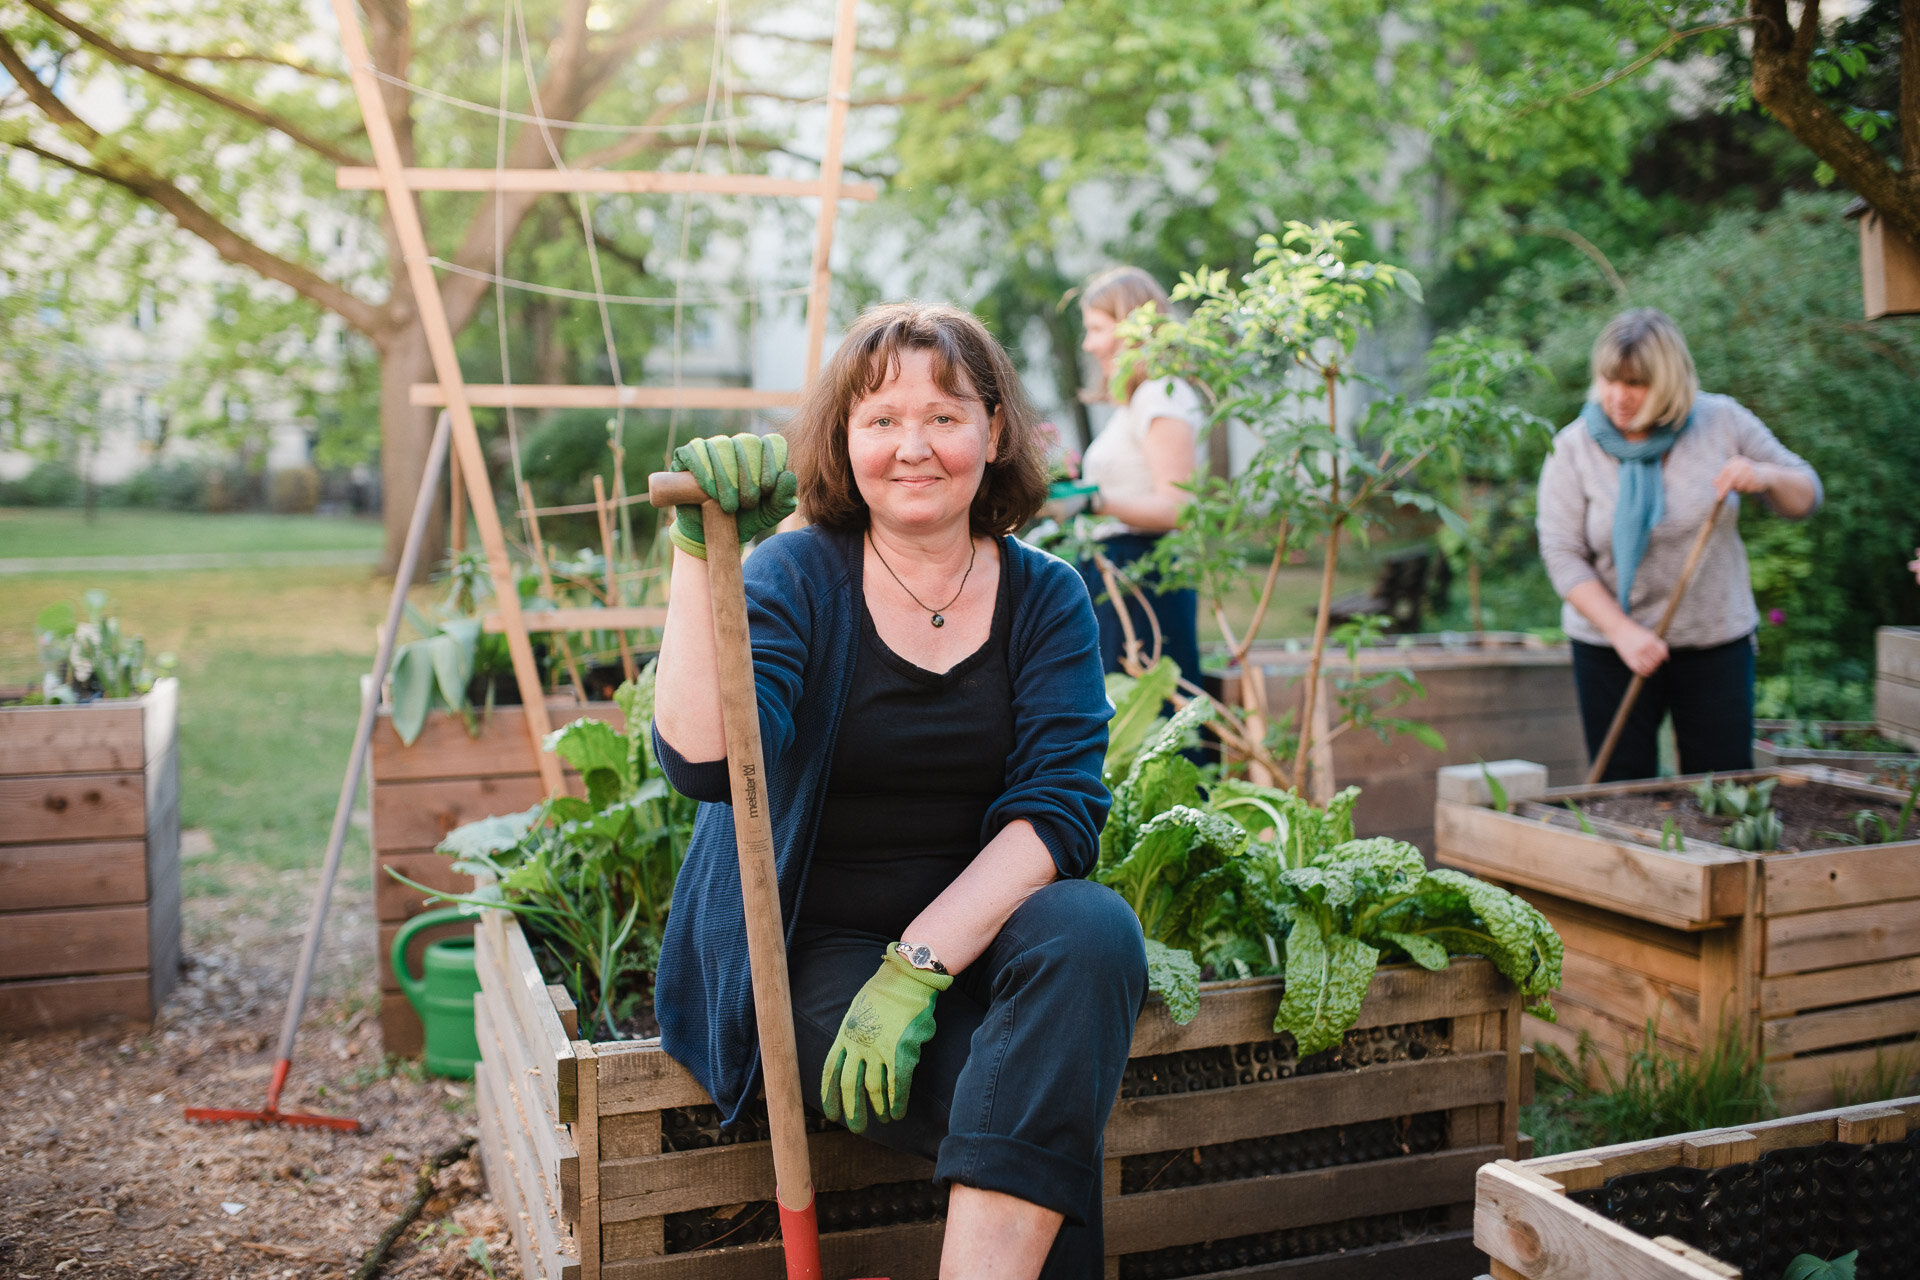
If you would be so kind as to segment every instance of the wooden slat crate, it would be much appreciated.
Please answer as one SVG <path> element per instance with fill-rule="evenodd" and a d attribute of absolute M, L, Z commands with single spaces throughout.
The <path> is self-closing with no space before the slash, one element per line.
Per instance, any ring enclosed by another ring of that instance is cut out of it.
<path fill-rule="evenodd" d="M 169 677 L 141 697 L 78 705 L 0 707 L 0 939 L 0 1032 L 75 1026 L 115 1017 L 148 1023 L 175 985 L 180 971 L 179 768 L 176 750 L 178 683 Z"/>
<path fill-rule="evenodd" d="M 1490 1258 L 1494 1280 L 1740 1280 L 1741 1270 L 1670 1237 L 1647 1238 L 1569 1198 L 1568 1193 L 1594 1189 L 1621 1175 L 1673 1168 L 1721 1169 L 1754 1161 L 1769 1152 L 1833 1142 L 1861 1144 L 1899 1142 L 1920 1122 L 1920 1097 L 1832 1110 L 1739 1127 L 1704 1131 L 1521 1161 L 1499 1160 L 1480 1170 L 1476 1189 L 1475 1242 Z"/>
<path fill-rule="evenodd" d="M 1759 719 L 1754 722 L 1753 762 L 1756 768 L 1815 765 L 1862 773 L 1871 777 L 1890 767 L 1899 768 L 1920 762 L 1914 754 L 1889 751 L 1880 752 L 1776 746 L 1765 739 L 1766 733 L 1794 728 L 1797 721 Z M 1811 727 L 1822 732 L 1837 733 L 1856 731 L 1878 732 L 1876 724 L 1870 721 L 1813 721 Z"/>
<path fill-rule="evenodd" d="M 1695 1055 L 1724 1028 L 1746 1040 L 1764 1059 L 1766 1077 L 1781 1108 L 1801 1112 L 1830 1104 L 1849 1078 L 1861 1079 L 1893 1055 L 1920 1051 L 1920 841 L 1791 853 L 1752 854 L 1688 839 L 1682 849 L 1661 850 L 1658 833 L 1635 833 L 1595 819 L 1596 834 L 1582 833 L 1566 810 L 1548 811 L 1548 803 L 1688 785 L 1690 778 L 1555 788 L 1511 813 L 1444 800 L 1437 804 L 1438 860 L 1513 889 L 1545 913 L 1565 942 L 1564 986 L 1554 999 L 1558 1023 L 1527 1019 L 1525 1037 L 1575 1053 L 1583 1031 L 1617 1077 L 1653 1020 L 1661 1049 L 1681 1056 Z M 1725 776 L 1732 778 L 1778 777 L 1781 789 L 1820 784 L 1873 800 L 1900 802 L 1905 793 L 1864 782 L 1859 776 L 1810 766 Z"/>
<path fill-rule="evenodd" d="M 1920 750 L 1920 627 L 1881 627 L 1876 634 L 1875 720 L 1879 730 L 1887 736 Z"/>
<path fill-rule="evenodd" d="M 382 707 L 370 745 L 368 785 L 383 1043 L 387 1052 L 413 1057 L 423 1050 L 423 1031 L 416 1013 L 402 993 L 388 957 L 400 925 L 426 908 L 426 896 L 391 878 L 385 868 L 392 867 L 415 881 L 449 892 L 467 892 L 472 878 L 452 872 L 450 859 L 433 849 L 454 828 L 481 818 L 525 810 L 542 799 L 543 791 L 522 708 L 508 706 L 475 713 L 478 733 L 470 735 L 463 717 L 443 710 L 431 713 L 421 735 L 408 747 L 392 727 L 390 709 Z M 549 718 L 556 727 L 586 716 L 622 725 L 619 709 L 611 702 L 578 703 L 569 697 L 549 700 Z M 426 945 L 468 927 L 452 924 L 422 931 L 409 946 L 409 960 L 417 974 Z"/>
<path fill-rule="evenodd" d="M 1522 633 L 1475 633 L 1449 637 L 1419 636 L 1360 651 L 1362 671 L 1407 667 L 1421 683 L 1426 694 L 1390 714 L 1430 724 L 1446 741 L 1440 753 L 1403 734 L 1383 743 L 1371 730 L 1347 729 L 1315 752 L 1315 770 L 1330 791 L 1354 784 L 1363 789 L 1354 814 L 1356 835 L 1404 839 L 1431 856 L 1434 850 L 1435 775 L 1440 766 L 1519 757 L 1545 763 L 1555 786 L 1575 782 L 1584 774 L 1584 744 L 1567 645 L 1549 645 Z M 1263 672 L 1269 709 L 1277 716 L 1299 704 L 1308 655 L 1260 647 L 1249 654 L 1248 665 Z M 1316 718 L 1337 714 L 1331 681 L 1348 670 L 1345 652 L 1328 652 L 1316 698 Z M 1221 697 L 1234 704 L 1241 701 L 1237 676 L 1227 677 Z"/>
<path fill-rule="evenodd" d="M 1270 1027 L 1281 989 L 1275 978 L 1207 985 L 1196 1021 L 1177 1027 L 1154 1000 L 1140 1018 L 1123 1093 L 1105 1134 L 1107 1275 L 1214 1275 L 1265 1258 L 1281 1273 L 1324 1280 L 1394 1273 L 1463 1278 L 1479 1269 L 1467 1222 L 1475 1169 L 1519 1149 L 1516 1122 L 1525 1078 L 1517 996 L 1488 961 L 1465 958 L 1439 974 L 1402 966 L 1380 971 L 1341 1056 L 1351 1066 L 1297 1074 Z M 579 1038 L 565 993 L 545 985 L 517 921 L 490 911 L 478 930 L 482 1062 L 478 1070 L 483 1151 L 531 1280 L 746 1280 L 778 1273 L 778 1241 L 746 1231 L 704 1243 L 716 1221 L 772 1225 L 773 1171 L 765 1140 L 713 1141 L 710 1099 L 654 1041 L 591 1044 Z M 943 1224 L 928 1182 L 933 1167 L 822 1123 L 809 1145 L 822 1220 L 825 1273 L 927 1280 L 937 1275 Z M 1230 1176 L 1205 1182 L 1188 1172 L 1202 1165 Z"/>

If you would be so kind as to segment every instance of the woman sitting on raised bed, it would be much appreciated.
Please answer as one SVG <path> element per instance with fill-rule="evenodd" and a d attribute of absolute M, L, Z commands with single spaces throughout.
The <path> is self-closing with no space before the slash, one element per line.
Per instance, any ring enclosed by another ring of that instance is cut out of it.
<path fill-rule="evenodd" d="M 1147 985 L 1141 927 L 1119 895 L 1086 881 L 1110 798 L 1101 780 L 1108 711 L 1091 600 L 1073 568 L 1012 538 L 1046 493 L 1032 413 L 1007 356 L 973 317 L 950 307 L 898 304 L 871 309 L 851 330 L 789 429 L 805 529 L 772 537 L 746 561 L 745 580 L 802 1076 L 821 1083 L 809 1105 L 880 1143 L 936 1160 L 935 1180 L 950 1187 L 942 1275 L 1095 1277 L 1102 1273 L 1102 1137 Z M 732 1123 L 754 1092 L 759 1068 L 729 795 L 699 508 L 679 509 L 671 604 L 661 651 L 654 735 L 672 783 L 703 803 L 669 917 L 655 995 L 664 1049 L 690 1069 Z M 784 442 L 739 436 L 696 441 L 675 454 L 709 494 L 741 489 L 742 530 L 772 527 L 795 483 L 779 468 Z"/>
<path fill-rule="evenodd" d="M 1647 678 L 1601 780 L 1646 778 L 1658 774 L 1657 730 L 1671 712 L 1682 773 L 1751 769 L 1754 654 L 1758 616 L 1736 519 L 1723 516 L 1716 524 L 1664 640 L 1653 630 L 1673 597 L 1695 535 L 1729 493 L 1756 494 L 1775 512 L 1795 519 L 1809 514 L 1821 503 L 1821 484 L 1810 466 L 1783 446 L 1755 415 L 1728 396 L 1702 393 L 1686 341 L 1672 320 L 1660 311 L 1645 307 L 1620 314 L 1600 334 L 1591 356 L 1592 388 L 1580 418 L 1560 431 L 1540 474 L 1538 540 L 1552 584 L 1564 601 L 1562 624 L 1572 642 L 1574 674 L 1589 756 L 1597 756 L 1633 676 Z"/>

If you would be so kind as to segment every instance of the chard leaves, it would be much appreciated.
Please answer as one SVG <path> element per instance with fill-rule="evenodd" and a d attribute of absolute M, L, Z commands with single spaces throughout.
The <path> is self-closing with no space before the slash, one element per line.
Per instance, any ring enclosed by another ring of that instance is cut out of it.
<path fill-rule="evenodd" d="M 1274 1021 L 1274 1030 L 1291 1032 L 1302 1057 L 1334 1047 L 1357 1020 L 1366 990 L 1377 967 L 1380 951 L 1349 935 L 1328 930 L 1314 908 L 1300 903 L 1288 911 L 1292 926 L 1288 934 L 1283 998 Z"/>
<path fill-rule="evenodd" d="M 1145 943 L 1149 989 L 1162 995 L 1170 1016 L 1175 1023 L 1183 1025 L 1191 1022 L 1198 1013 L 1200 972 L 1199 966 L 1189 951 L 1171 947 L 1149 938 Z"/>

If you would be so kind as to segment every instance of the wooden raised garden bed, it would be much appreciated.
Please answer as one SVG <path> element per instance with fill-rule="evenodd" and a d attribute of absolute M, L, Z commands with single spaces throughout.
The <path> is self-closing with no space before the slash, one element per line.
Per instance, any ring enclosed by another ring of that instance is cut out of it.
<path fill-rule="evenodd" d="M 1857 1249 L 1859 1280 L 1901 1280 L 1914 1274 L 1914 1209 L 1920 1190 L 1920 1097 L 1521 1161 L 1498 1160 L 1478 1174 L 1474 1241 L 1491 1257 L 1494 1280 L 1740 1280 L 1775 1280 L 1801 1252 L 1827 1260 Z"/>
<path fill-rule="evenodd" d="M 1881 732 L 1920 751 L 1920 627 L 1884 627 L 1877 631 L 1876 642 L 1875 721 Z"/>
<path fill-rule="evenodd" d="M 168 677 L 143 696 L 77 705 L 0 707 L 0 883 L 0 1031 L 80 1026 L 109 1017 L 149 1022 L 177 981 L 180 967 L 179 778 L 176 745 L 178 683 Z"/>
<path fill-rule="evenodd" d="M 1124 1278 L 1210 1276 L 1287 1259 L 1284 1273 L 1327 1280 L 1391 1274 L 1462 1278 L 1478 1270 L 1469 1224 L 1475 1170 L 1514 1151 L 1524 1081 L 1517 996 L 1488 961 L 1468 958 L 1437 974 L 1403 966 L 1380 970 L 1344 1046 L 1301 1064 L 1270 1028 L 1280 991 L 1277 978 L 1206 985 L 1196 1021 L 1176 1027 L 1156 999 L 1141 1016 L 1123 1089 L 1105 1136 L 1107 1275 Z M 763 1133 L 721 1134 L 710 1099 L 655 1040 L 593 1044 L 578 1039 L 574 1011 L 563 990 L 546 985 L 517 921 L 496 910 L 477 929 L 480 1136 L 490 1184 L 504 1207 L 528 1280 L 596 1280 L 600 1277 L 755 1280 L 780 1271 L 771 1158 Z M 930 1280 L 937 1275 L 945 1197 L 930 1186 L 931 1167 L 816 1120 L 811 1146 L 826 1274 Z"/>
<path fill-rule="evenodd" d="M 427 909 L 425 896 L 390 877 L 388 866 L 418 882 L 449 893 L 470 892 L 471 878 L 451 871 L 451 858 L 433 851 L 444 836 L 457 827 L 482 818 L 526 810 L 545 796 L 521 707 L 505 706 L 476 714 L 479 734 L 470 736 L 462 716 L 441 710 L 430 714 L 423 732 L 407 747 L 393 728 L 389 709 L 381 709 L 370 747 L 369 797 L 383 1044 L 387 1052 L 413 1057 L 423 1051 L 423 1032 L 418 1016 L 401 991 L 390 961 L 392 940 L 405 920 Z M 612 702 L 579 703 L 570 698 L 549 700 L 549 720 L 556 728 L 584 716 L 623 724 L 620 712 Z M 410 944 L 409 959 L 416 974 L 427 944 L 471 927 L 450 924 L 421 931 Z"/>
<path fill-rule="evenodd" d="M 1884 738 L 1873 721 L 1814 721 L 1805 725 L 1791 720 L 1755 720 L 1753 759 L 1756 767 L 1817 765 L 1860 773 L 1888 785 L 1894 785 L 1906 769 L 1920 764 L 1920 756 L 1910 749 L 1900 750 L 1850 749 L 1849 740 Z M 1824 747 L 1776 745 L 1770 735 L 1792 732 L 1808 727 L 1835 745 Z"/>
<path fill-rule="evenodd" d="M 1511 812 L 1443 799 L 1436 807 L 1439 860 L 1513 889 L 1547 916 L 1565 942 L 1564 985 L 1554 1000 L 1558 1023 L 1527 1020 L 1526 1039 L 1551 1043 L 1574 1055 L 1583 1031 L 1617 1078 L 1652 1020 L 1664 1051 L 1695 1055 L 1725 1026 L 1763 1056 L 1767 1080 L 1781 1109 L 1802 1112 L 1830 1104 L 1849 1078 L 1862 1078 L 1894 1054 L 1913 1052 L 1920 1029 L 1920 841 L 1750 854 L 1693 837 L 1665 849 L 1658 810 L 1638 824 L 1606 816 L 1674 798 L 1673 813 L 1685 812 L 1691 778 L 1552 788 L 1534 800 L 1515 800 Z M 1867 783 L 1857 775 L 1809 767 L 1727 775 L 1731 779 L 1779 778 L 1773 798 L 1784 814 L 1817 803 L 1896 814 L 1906 793 Z M 1593 832 L 1585 832 L 1567 802 L 1577 803 Z"/>
<path fill-rule="evenodd" d="M 1435 773 L 1441 766 L 1517 757 L 1546 763 L 1553 784 L 1573 783 L 1585 775 L 1584 748 L 1568 645 L 1549 645 L 1525 633 L 1487 633 L 1412 636 L 1360 651 L 1361 670 L 1408 668 L 1422 684 L 1426 696 L 1389 713 L 1395 717 L 1428 723 L 1444 737 L 1447 749 L 1439 753 L 1404 734 L 1383 743 L 1371 730 L 1348 729 L 1315 751 L 1314 771 L 1332 791 L 1352 784 L 1364 788 L 1354 812 L 1356 836 L 1386 836 L 1407 841 L 1431 856 L 1434 850 Z M 1248 665 L 1263 673 L 1269 707 L 1276 716 L 1299 703 L 1309 655 L 1262 647 L 1249 654 Z M 1336 713 L 1331 681 L 1349 670 L 1344 652 L 1329 652 L 1315 703 L 1317 717 Z M 1228 677 L 1222 697 L 1238 704 L 1238 677 Z"/>

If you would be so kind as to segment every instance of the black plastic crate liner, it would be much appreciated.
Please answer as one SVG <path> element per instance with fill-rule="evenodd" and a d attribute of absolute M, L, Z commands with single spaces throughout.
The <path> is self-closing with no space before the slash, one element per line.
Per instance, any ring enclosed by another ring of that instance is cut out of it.
<path fill-rule="evenodd" d="M 1125 1157 L 1122 1161 L 1122 1194 L 1268 1176 L 1431 1153 L 1446 1148 L 1447 1114 L 1439 1111 L 1349 1125 L 1334 1126 L 1213 1145 Z"/>
<path fill-rule="evenodd" d="M 1447 1050 L 1451 1031 L 1449 1019 L 1349 1030 L 1340 1046 L 1300 1060 L 1292 1035 L 1283 1033 L 1271 1040 L 1205 1048 L 1130 1060 L 1124 1074 L 1119 1097 L 1124 1098 L 1172 1094 L 1254 1083 L 1428 1057 Z"/>
<path fill-rule="evenodd" d="M 1449 1212 L 1444 1206 L 1430 1209 L 1361 1217 L 1330 1224 L 1311 1226 L 1121 1256 L 1119 1269 L 1121 1280 L 1169 1280 L 1303 1258 L 1309 1258 L 1377 1245 L 1405 1242 L 1449 1231 Z"/>
<path fill-rule="evenodd" d="M 1571 1193 L 1572 1199 L 1641 1234 L 1678 1237 L 1757 1280 L 1779 1277 L 1797 1254 L 1830 1258 L 1858 1249 L 1858 1280 L 1906 1280 L 1920 1273 L 1920 1131 L 1903 1141 L 1874 1144 L 1825 1143 L 1766 1152 L 1756 1161 L 1715 1170 L 1673 1168 L 1616 1176 L 1598 1188 Z"/>
<path fill-rule="evenodd" d="M 1445 1113 L 1433 1113 L 1133 1157 L 1123 1160 L 1123 1192 L 1232 1180 L 1437 1151 L 1445 1146 Z M 1350 1030 L 1339 1047 L 1300 1060 L 1292 1036 L 1130 1060 L 1121 1085 L 1122 1098 L 1191 1092 L 1424 1058 L 1449 1051 L 1450 1019 Z M 918 1181 L 819 1194 L 816 1200 L 822 1233 L 940 1219 L 945 1215 L 947 1190 Z M 768 1241 L 778 1238 L 778 1216 L 769 1200 L 667 1214 L 664 1231 L 667 1254 Z M 1405 1214 L 1277 1233 L 1213 1246 L 1197 1246 L 1130 1257 L 1213 1256 L 1208 1250 L 1278 1259 L 1316 1252 L 1271 1252 L 1276 1249 L 1304 1249 L 1311 1240 L 1354 1238 L 1358 1243 L 1332 1244 L 1318 1252 L 1389 1242 L 1426 1232 L 1425 1225 L 1405 1226 Z M 718 1108 L 707 1105 L 662 1110 L 662 1151 L 677 1152 L 769 1139 L 764 1100 L 754 1099 L 733 1127 L 722 1129 Z M 816 1134 L 839 1126 L 809 1114 L 807 1130 Z M 1181 1276 L 1202 1274 L 1193 1269 L 1153 1270 L 1152 1275 Z M 1186 1265 L 1162 1260 L 1155 1268 Z"/>

